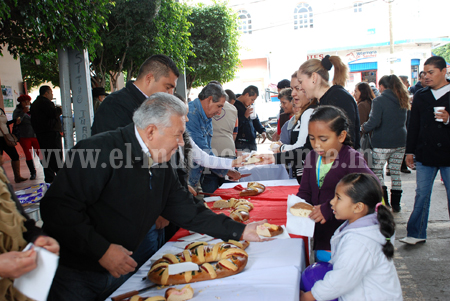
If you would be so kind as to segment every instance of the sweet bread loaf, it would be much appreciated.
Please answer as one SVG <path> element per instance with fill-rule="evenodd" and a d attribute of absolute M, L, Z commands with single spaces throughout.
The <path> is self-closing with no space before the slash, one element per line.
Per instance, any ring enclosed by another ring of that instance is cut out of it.
<path fill-rule="evenodd" d="M 262 162 L 264 160 L 260 158 L 258 158 L 254 155 L 253 155 L 249 158 L 244 162 L 243 161 L 243 165 L 248 165 Z"/>
<path fill-rule="evenodd" d="M 265 191 L 265 187 L 264 185 L 257 182 L 249 182 L 246 189 L 240 192 L 240 196 L 255 196 L 260 194 L 264 192 Z"/>
<path fill-rule="evenodd" d="M 290 207 L 290 212 L 295 216 L 304 217 L 308 217 L 311 213 L 314 208 L 313 206 L 307 203 L 303 202 L 299 202 Z"/>
<path fill-rule="evenodd" d="M 244 222 L 248 220 L 249 218 L 249 210 L 245 208 L 240 208 L 236 209 L 231 212 L 229 217 L 238 222 Z"/>
<path fill-rule="evenodd" d="M 130 298 L 129 301 L 185 301 L 193 298 L 194 292 L 194 291 L 190 286 L 188 283 L 186 286 L 185 286 L 181 289 L 172 288 L 168 288 L 165 293 L 165 296 L 157 296 L 145 298 L 138 295 L 136 295 Z"/>
<path fill-rule="evenodd" d="M 270 223 L 265 223 L 263 224 L 258 226 L 257 229 L 257 234 L 262 236 L 269 237 L 273 237 L 283 233 L 283 229 L 281 226 L 277 225 L 269 224 Z"/>
<path fill-rule="evenodd" d="M 220 242 L 214 245 L 208 245 L 203 242 L 197 242 L 189 244 L 184 251 L 175 255 L 171 254 L 166 254 L 160 259 L 155 262 L 148 273 L 148 279 L 157 284 L 166 285 L 181 284 L 216 279 L 230 276 L 239 273 L 245 268 L 248 259 L 248 255 L 244 250 L 249 244 L 246 240 L 242 243 L 233 241 L 227 242 Z M 189 271 L 174 275 L 169 275 L 169 265 L 183 262 L 191 262 L 199 264 L 199 271 Z M 211 262 L 217 262 L 214 266 Z"/>
<path fill-rule="evenodd" d="M 242 200 L 246 200 L 244 199 L 239 199 L 231 198 L 228 200 L 219 200 L 214 202 L 213 204 L 213 208 L 220 209 L 222 209 L 233 208 L 236 203 Z"/>
<path fill-rule="evenodd" d="M 185 285 L 182 289 L 170 288 L 166 290 L 165 295 L 167 301 L 183 301 L 188 300 L 193 298 L 194 292 L 194 291 L 189 284 Z"/>

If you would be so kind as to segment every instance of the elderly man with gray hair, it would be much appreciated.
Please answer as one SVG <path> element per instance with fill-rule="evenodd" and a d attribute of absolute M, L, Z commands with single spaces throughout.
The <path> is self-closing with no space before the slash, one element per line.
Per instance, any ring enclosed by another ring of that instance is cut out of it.
<path fill-rule="evenodd" d="M 211 142 L 213 134 L 213 130 L 212 117 L 216 115 L 220 115 L 223 107 L 228 98 L 228 94 L 223 89 L 220 85 L 214 82 L 210 82 L 199 94 L 197 99 L 189 103 L 189 108 L 188 121 L 186 125 L 188 132 L 195 143 L 201 149 L 210 155 L 215 155 L 212 151 Z M 219 178 L 224 178 L 225 174 L 232 180 L 239 180 L 241 174 L 235 170 L 217 169 L 212 169 L 202 176 L 203 171 L 203 167 L 194 163 L 194 165 L 189 174 L 189 185 L 195 188 L 200 181 L 203 192 L 212 193 L 219 187 Z"/>
<path fill-rule="evenodd" d="M 133 119 L 134 123 L 114 131 L 102 133 L 81 141 L 67 154 L 64 166 L 41 202 L 41 214 L 44 221 L 44 230 L 59 241 L 61 246 L 59 266 L 55 276 L 48 300 L 103 300 L 125 280 L 124 275 L 134 271 L 137 264 L 131 256 L 159 215 L 184 228 L 224 239 L 261 241 L 256 233 L 257 223 L 246 225 L 234 221 L 224 215 L 218 215 L 203 206 L 195 203 L 192 195 L 179 182 L 175 171 L 168 161 L 178 148 L 184 145 L 182 134 L 185 130 L 186 105 L 174 96 L 164 93 L 155 93 L 142 104 L 135 113 Z"/>

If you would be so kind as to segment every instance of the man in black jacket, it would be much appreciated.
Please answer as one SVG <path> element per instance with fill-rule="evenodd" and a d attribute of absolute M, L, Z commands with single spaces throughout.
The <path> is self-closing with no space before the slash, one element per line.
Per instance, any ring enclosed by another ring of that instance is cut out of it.
<path fill-rule="evenodd" d="M 58 162 L 62 164 L 62 159 L 61 122 L 59 117 L 62 113 L 61 107 L 56 107 L 52 101 L 53 97 L 53 93 L 51 87 L 45 85 L 40 87 L 39 91 L 40 95 L 36 99 L 31 106 L 30 110 L 31 114 L 31 124 L 38 140 L 41 151 L 44 157 L 44 163 L 43 161 L 45 182 L 52 183 L 59 168 Z"/>
<path fill-rule="evenodd" d="M 154 55 L 149 58 L 141 65 L 136 81 L 129 81 L 123 89 L 112 93 L 106 97 L 102 104 L 95 113 L 94 120 L 91 130 L 92 135 L 119 128 L 132 123 L 132 117 L 134 112 L 148 97 L 157 92 L 164 92 L 172 95 L 179 75 L 179 71 L 174 62 L 168 57 L 164 55 Z"/>
<path fill-rule="evenodd" d="M 250 116 L 252 115 L 254 108 L 251 106 L 259 95 L 258 87 L 251 85 L 246 88 L 234 104 L 237 109 L 238 113 L 238 133 L 235 142 L 236 149 L 239 151 L 250 151 L 257 150 L 256 139 L 256 132 L 260 133 L 264 140 L 266 139 L 266 131 L 260 122 L 256 114 L 256 118 L 252 119 Z"/>
<path fill-rule="evenodd" d="M 426 87 L 425 78 L 425 72 L 423 71 L 422 70 L 419 74 L 419 80 L 415 85 L 410 87 L 409 89 L 410 93 L 414 95 L 416 92 L 425 87 Z"/>
<path fill-rule="evenodd" d="M 450 146 L 450 127 L 449 123 L 450 101 L 450 82 L 446 80 L 446 62 L 442 57 L 434 56 L 426 60 L 424 64 L 425 79 L 427 87 L 420 90 L 414 95 L 407 135 L 406 154 L 406 162 L 409 168 L 414 168 L 413 154 L 416 159 L 417 184 L 414 208 L 407 225 L 407 237 L 400 239 L 401 242 L 413 245 L 419 242 L 425 242 L 431 194 L 434 180 L 438 171 L 440 171 L 447 193 L 448 205 L 450 213 L 450 158 L 449 154 Z"/>
<path fill-rule="evenodd" d="M 180 184 L 175 171 L 168 162 L 177 149 L 184 144 L 182 135 L 185 130 L 186 105 L 174 96 L 164 93 L 156 93 L 141 105 L 134 115 L 134 123 L 120 129 L 93 136 L 80 142 L 69 152 L 64 166 L 41 202 L 41 212 L 45 231 L 60 241 L 61 247 L 60 263 L 52 286 L 48 300 L 103 300 L 124 281 L 122 276 L 134 271 L 137 264 L 131 256 L 156 220 L 160 215 L 184 228 L 224 239 L 261 241 L 256 233 L 256 227 L 259 223 L 246 225 L 236 222 L 224 215 L 217 215 L 203 205 L 194 203 L 192 194 Z M 96 153 L 96 162 L 87 163 L 83 155 Z"/>
<path fill-rule="evenodd" d="M 148 97 L 157 92 L 173 93 L 179 75 L 179 71 L 174 61 L 167 56 L 158 54 L 150 57 L 140 66 L 139 72 L 136 81 L 129 81 L 124 88 L 107 96 L 95 114 L 91 132 L 94 135 L 108 131 L 115 130 L 120 127 L 124 127 L 132 123 L 133 114 Z M 143 242 L 141 247 L 133 256 L 140 266 L 162 246 L 164 238 L 164 232 L 163 228 L 168 225 L 168 221 L 161 217 L 156 220 L 156 224 L 149 232 L 147 237 Z"/>

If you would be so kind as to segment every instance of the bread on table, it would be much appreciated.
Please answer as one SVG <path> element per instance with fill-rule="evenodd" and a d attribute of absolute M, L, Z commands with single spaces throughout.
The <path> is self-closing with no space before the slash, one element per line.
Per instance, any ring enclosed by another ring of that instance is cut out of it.
<path fill-rule="evenodd" d="M 248 165 L 262 162 L 264 160 L 260 158 L 258 158 L 254 155 L 253 155 L 244 162 L 243 161 L 243 165 Z"/>
<path fill-rule="evenodd" d="M 240 196 L 255 196 L 260 194 L 264 192 L 265 191 L 265 187 L 263 184 L 256 182 L 249 182 L 246 189 L 240 192 Z"/>
<path fill-rule="evenodd" d="M 167 301 L 183 301 L 187 300 L 192 299 L 194 295 L 194 291 L 189 284 L 185 285 L 182 289 L 170 288 L 166 290 L 165 295 Z"/>
<path fill-rule="evenodd" d="M 267 223 L 264 223 L 264 224 L 257 226 L 257 230 L 256 230 L 258 235 L 266 237 L 273 237 L 283 233 L 283 229 L 281 226 Z"/>
<path fill-rule="evenodd" d="M 222 209 L 233 208 L 237 202 L 238 203 L 240 201 L 247 201 L 244 199 L 239 199 L 231 198 L 228 200 L 219 200 L 214 202 L 213 204 L 213 208 L 220 209 Z"/>
<path fill-rule="evenodd" d="M 230 240 L 229 242 L 220 242 L 213 245 L 209 245 L 203 242 L 196 242 L 189 244 L 183 252 L 176 254 L 166 254 L 160 259 L 153 263 L 147 277 L 151 282 L 162 285 L 184 284 L 188 283 L 222 278 L 234 275 L 240 273 L 246 266 L 248 259 L 248 255 L 244 250 L 250 243 L 246 241 L 240 242 Z M 189 271 L 174 275 L 169 275 L 168 271 L 171 264 L 181 263 L 182 262 L 192 262 L 199 265 L 199 270 Z"/>
<path fill-rule="evenodd" d="M 244 222 L 248 220 L 249 218 L 249 210 L 246 208 L 241 207 L 234 210 L 230 213 L 229 217 L 238 222 Z"/>
<path fill-rule="evenodd" d="M 131 301 L 166 301 L 166 298 L 162 296 L 146 297 L 142 297 L 138 295 L 135 295 L 128 300 Z"/>
<path fill-rule="evenodd" d="M 311 213 L 314 207 L 311 205 L 307 203 L 303 202 L 299 202 L 295 204 L 289 209 L 291 213 L 295 216 L 304 217 L 308 217 Z"/>
<path fill-rule="evenodd" d="M 227 200 L 221 199 L 223 200 L 218 200 L 213 203 L 213 208 L 220 209 L 227 208 L 231 208 L 231 204 L 229 200 Z"/>

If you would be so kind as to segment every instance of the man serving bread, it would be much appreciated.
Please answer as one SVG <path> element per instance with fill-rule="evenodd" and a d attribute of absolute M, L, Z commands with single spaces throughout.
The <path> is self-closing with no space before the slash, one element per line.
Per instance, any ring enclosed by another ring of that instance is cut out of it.
<path fill-rule="evenodd" d="M 155 93 L 140 106 L 133 116 L 134 123 L 114 131 L 106 132 L 81 141 L 66 155 L 67 160 L 41 202 L 41 212 L 46 232 L 60 241 L 61 247 L 60 265 L 55 276 L 48 300 L 96 300 L 105 298 L 122 283 L 127 279 L 122 276 L 135 271 L 136 263 L 131 256 L 159 215 L 184 228 L 223 239 L 262 241 L 256 233 L 256 227 L 263 222 L 246 225 L 236 222 L 224 215 L 218 215 L 201 205 L 197 205 L 193 200 L 193 196 L 179 183 L 176 173 L 169 161 L 179 146 L 184 146 L 182 135 L 185 130 L 186 105 L 174 96 L 163 93 Z M 96 164 L 86 164 L 83 155 L 90 152 L 98 154 Z"/>

